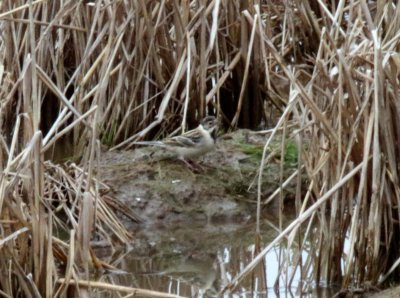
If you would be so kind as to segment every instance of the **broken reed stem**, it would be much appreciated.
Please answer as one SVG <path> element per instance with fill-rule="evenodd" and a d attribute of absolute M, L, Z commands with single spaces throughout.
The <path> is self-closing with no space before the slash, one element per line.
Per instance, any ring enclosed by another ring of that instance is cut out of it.
<path fill-rule="evenodd" d="M 85 280 L 74 280 L 72 279 L 68 281 L 62 278 L 56 281 L 61 284 L 76 285 L 80 287 L 95 289 L 109 290 L 111 291 L 122 292 L 136 296 L 141 296 L 159 298 L 157 297 L 168 298 L 184 298 L 182 296 L 155 291 L 136 288 L 131 287 L 121 286 L 105 283 L 93 281 Z"/>

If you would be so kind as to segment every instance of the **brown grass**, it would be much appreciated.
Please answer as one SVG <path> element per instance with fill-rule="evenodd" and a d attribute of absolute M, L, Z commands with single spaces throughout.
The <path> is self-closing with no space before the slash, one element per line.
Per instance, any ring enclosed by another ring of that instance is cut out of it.
<path fill-rule="evenodd" d="M 312 276 L 317 284 L 322 281 L 339 284 L 345 289 L 351 286 L 380 285 L 397 270 L 400 213 L 399 168 L 400 144 L 399 67 L 399 29 L 400 6 L 394 1 L 287 1 L 285 5 L 275 1 L 212 1 L 44 1 L 17 1 L 5 0 L 1 2 L 0 21 L 2 32 L 0 43 L 0 231 L 1 269 L 0 290 L 11 296 L 40 295 L 45 296 L 64 295 L 67 288 L 58 286 L 57 279 L 65 278 L 63 285 L 80 283 L 98 261 L 90 252 L 90 241 L 94 233 L 111 243 L 111 233 L 121 242 L 129 241 L 130 237 L 105 202 L 101 189 L 105 187 L 95 177 L 96 161 L 100 156 L 100 141 L 114 148 L 127 148 L 137 139 L 156 138 L 193 125 L 206 114 L 219 114 L 227 128 L 244 127 L 255 128 L 272 122 L 289 135 L 288 122 L 296 125 L 296 137 L 300 147 L 298 172 L 307 175 L 308 186 L 306 190 L 299 174 L 296 201 L 298 219 L 276 239 L 286 239 L 292 245 L 301 224 L 315 225 L 317 229 L 307 228 L 298 245 L 309 250 L 309 259 L 296 262 L 304 276 Z M 232 290 L 254 268 L 271 246 L 267 246 L 225 290 Z M 60 165 L 50 161 L 67 159 L 80 162 Z M 68 230 L 69 239 L 58 237 L 57 229 Z M 280 118 L 277 122 L 271 119 L 277 110 Z M 259 207 L 264 200 L 259 189 Z"/>

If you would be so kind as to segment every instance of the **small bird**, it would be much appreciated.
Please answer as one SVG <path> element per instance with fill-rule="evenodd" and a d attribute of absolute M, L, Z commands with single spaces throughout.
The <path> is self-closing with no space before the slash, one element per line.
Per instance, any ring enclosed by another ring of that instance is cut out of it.
<path fill-rule="evenodd" d="M 191 166 L 186 160 L 187 159 L 195 158 L 205 154 L 213 149 L 215 145 L 218 127 L 218 120 L 213 116 L 208 116 L 202 119 L 198 127 L 192 130 L 186 132 L 181 135 L 172 137 L 159 141 L 152 141 L 134 142 L 138 145 L 151 145 L 164 148 L 174 153 L 177 158 L 183 161 L 188 165 Z"/>

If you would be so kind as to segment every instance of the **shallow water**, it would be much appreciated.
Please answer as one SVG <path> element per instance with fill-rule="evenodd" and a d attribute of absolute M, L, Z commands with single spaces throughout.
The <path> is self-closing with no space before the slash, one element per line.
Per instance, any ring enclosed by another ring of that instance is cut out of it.
<path fill-rule="evenodd" d="M 241 223 L 223 222 L 217 223 L 209 223 L 187 224 L 179 223 L 166 226 L 146 226 L 136 227 L 134 232 L 136 239 L 126 251 L 121 251 L 113 257 L 112 264 L 125 272 L 120 274 L 110 273 L 102 276 L 102 281 L 133 287 L 171 293 L 187 297 L 217 297 L 226 284 L 234 278 L 254 257 L 256 247 L 255 243 L 256 235 L 254 222 Z M 254 275 L 243 282 L 231 295 L 223 294 L 223 297 L 332 297 L 332 289 L 316 289 L 312 282 L 305 281 L 301 282 L 301 274 L 299 269 L 293 269 L 299 255 L 296 244 L 291 246 L 295 247 L 289 250 L 282 246 L 275 246 L 266 254 L 264 265 L 256 269 Z M 261 227 L 261 249 L 267 245 L 278 234 L 277 219 L 269 218 L 263 220 Z M 107 297 L 112 295 L 108 293 L 95 292 L 97 296 Z M 303 250 L 302 255 L 304 261 L 308 255 Z"/>

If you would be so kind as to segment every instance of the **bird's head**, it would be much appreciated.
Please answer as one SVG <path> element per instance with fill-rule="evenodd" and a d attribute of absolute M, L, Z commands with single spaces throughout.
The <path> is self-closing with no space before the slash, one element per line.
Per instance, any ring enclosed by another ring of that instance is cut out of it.
<path fill-rule="evenodd" d="M 216 136 L 218 129 L 218 124 L 219 126 L 218 120 L 216 117 L 212 116 L 207 116 L 201 120 L 200 125 L 211 134 L 214 139 L 216 138 Z"/>

